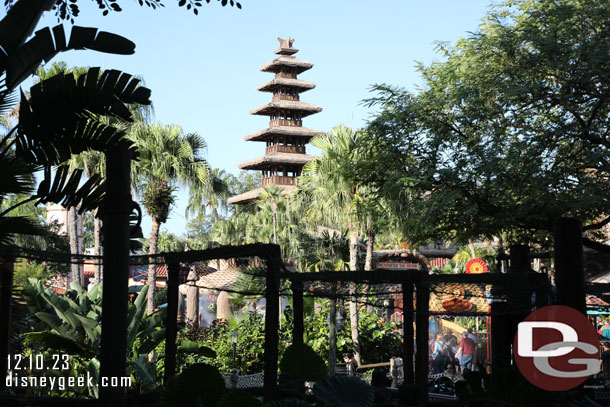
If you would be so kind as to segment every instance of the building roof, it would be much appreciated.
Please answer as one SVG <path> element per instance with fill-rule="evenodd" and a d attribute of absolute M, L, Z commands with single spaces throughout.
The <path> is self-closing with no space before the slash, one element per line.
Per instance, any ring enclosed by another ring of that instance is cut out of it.
<path fill-rule="evenodd" d="M 238 164 L 238 168 L 247 170 L 252 169 L 263 169 L 275 164 L 288 164 L 303 165 L 317 157 L 307 154 L 293 153 L 273 152 Z"/>
<path fill-rule="evenodd" d="M 304 92 L 311 89 L 315 89 L 315 83 L 298 79 L 284 78 L 275 78 L 257 87 L 257 91 L 269 92 L 273 92 L 277 88 L 281 86 L 294 88 L 300 92 Z"/>
<path fill-rule="evenodd" d="M 289 67 L 295 69 L 297 74 L 301 73 L 312 68 L 313 64 L 308 62 L 299 60 L 292 56 L 283 55 L 260 67 L 260 71 L 278 73 L 284 67 Z"/>
<path fill-rule="evenodd" d="M 285 110 L 298 111 L 302 113 L 302 117 L 317 113 L 322 111 L 322 108 L 318 106 L 300 101 L 276 100 L 278 101 L 273 101 L 250 111 L 250 115 L 257 115 L 268 116 L 273 114 L 277 112 L 277 110 Z"/>
<path fill-rule="evenodd" d="M 289 126 L 276 126 L 272 127 L 269 127 L 251 134 L 244 136 L 244 140 L 249 141 L 265 141 L 269 138 L 278 135 L 284 135 L 294 137 L 300 137 L 311 138 L 320 135 L 324 134 L 324 132 L 303 127 Z"/>
<path fill-rule="evenodd" d="M 202 288 L 216 290 L 229 290 L 237 283 L 239 275 L 239 270 L 234 267 L 229 267 L 229 268 L 211 273 L 198 279 L 195 284 L 197 287 Z"/>
<path fill-rule="evenodd" d="M 228 199 L 228 203 L 233 204 L 245 204 L 250 203 L 259 198 L 263 188 L 261 187 L 232 197 Z M 282 195 L 286 195 L 294 191 L 295 187 L 291 185 L 276 185 L 282 189 Z"/>
<path fill-rule="evenodd" d="M 279 37 L 278 36 L 278 40 L 280 43 L 280 47 L 278 50 L 274 51 L 275 54 L 284 55 L 291 55 L 298 52 L 298 49 L 293 48 L 292 43 L 293 45 L 294 40 L 289 37 L 287 38 L 289 39 L 283 39 Z"/>
<path fill-rule="evenodd" d="M 147 279 L 148 277 L 148 265 L 130 265 L 130 277 L 136 279 L 141 277 Z M 195 262 L 197 263 L 192 263 L 199 275 L 206 275 L 215 271 L 215 268 L 205 266 L 202 262 Z M 157 266 L 156 273 L 156 277 L 167 278 L 167 264 L 161 264 Z M 85 262 L 84 265 L 84 275 L 87 277 L 94 277 L 94 264 Z M 182 264 L 182 269 L 188 265 Z"/>

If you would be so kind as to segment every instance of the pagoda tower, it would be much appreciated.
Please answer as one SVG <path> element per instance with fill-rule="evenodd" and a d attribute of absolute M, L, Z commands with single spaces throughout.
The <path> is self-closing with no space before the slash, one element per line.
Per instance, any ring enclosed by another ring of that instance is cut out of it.
<path fill-rule="evenodd" d="M 237 164 L 240 169 L 262 171 L 261 187 L 232 197 L 227 201 L 232 204 L 248 204 L 259 198 L 263 187 L 273 184 L 282 188 L 285 195 L 295 188 L 296 179 L 301 173 L 303 166 L 315 157 L 306 154 L 306 146 L 312 137 L 323 133 L 302 126 L 302 118 L 320 112 L 323 108 L 300 101 L 300 94 L 315 87 L 314 83 L 298 79 L 297 75 L 312 68 L 314 64 L 296 59 L 293 55 L 299 51 L 292 47 L 294 39 L 279 39 L 280 47 L 275 53 L 278 57 L 260 68 L 261 71 L 275 73 L 275 78 L 256 88 L 262 92 L 269 92 L 273 94 L 271 102 L 250 111 L 251 115 L 269 116 L 269 127 L 246 136 L 243 140 L 265 142 L 266 148 L 263 156 Z"/>

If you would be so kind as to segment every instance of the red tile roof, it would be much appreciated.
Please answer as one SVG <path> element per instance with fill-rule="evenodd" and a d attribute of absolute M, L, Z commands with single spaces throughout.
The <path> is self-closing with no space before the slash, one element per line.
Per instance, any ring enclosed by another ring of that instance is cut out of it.
<path fill-rule="evenodd" d="M 138 276 L 143 274 L 148 275 L 148 266 L 144 265 L 145 266 L 130 266 L 130 277 Z M 216 269 L 209 267 L 204 266 L 202 263 L 194 263 L 199 276 L 204 276 L 216 271 Z M 156 273 L 156 277 L 167 278 L 167 264 L 162 264 L 157 267 Z M 94 265 L 90 263 L 84 263 L 84 275 L 87 277 L 94 277 Z M 187 275 L 188 273 L 186 268 L 184 264 L 180 273 L 186 272 Z M 184 277 L 186 278 L 186 274 Z"/>

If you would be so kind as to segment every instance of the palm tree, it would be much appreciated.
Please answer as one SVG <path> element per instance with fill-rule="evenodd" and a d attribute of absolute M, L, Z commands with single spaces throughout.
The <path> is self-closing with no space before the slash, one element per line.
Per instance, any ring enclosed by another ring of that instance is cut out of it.
<path fill-rule="evenodd" d="M 199 183 L 193 184 L 189 189 L 189 200 L 185 212 L 188 226 L 185 247 L 189 247 L 189 231 L 194 229 L 195 235 L 195 246 L 203 246 L 202 238 L 205 226 L 212 228 L 220 219 L 220 210 L 225 214 L 228 208 L 227 201 L 230 195 L 228 184 L 232 176 L 221 169 L 215 168 L 211 172 L 211 182 Z M 206 209 L 210 207 L 212 215 L 211 222 L 206 218 Z M 189 215 L 195 215 L 195 218 L 189 223 Z M 220 260 L 217 260 L 217 268 L 220 268 Z M 206 235 L 203 239 L 208 240 L 210 235 Z"/>
<path fill-rule="evenodd" d="M 358 185 L 352 177 L 352 170 L 357 160 L 357 143 L 358 133 L 344 126 L 336 126 L 331 133 L 318 136 L 313 138 L 311 143 L 322 151 L 322 156 L 315 159 L 306 164 L 303 170 L 304 176 L 299 179 L 298 185 L 301 193 L 309 196 L 306 215 L 327 226 L 348 230 L 350 259 L 350 271 L 358 271 L 358 251 L 362 217 L 363 188 Z M 355 299 L 356 284 L 351 284 L 350 288 L 351 300 L 349 304 L 351 332 L 355 360 L 360 364 L 360 354 L 358 320 L 359 320 L 358 309 Z"/>
<path fill-rule="evenodd" d="M 231 175 L 222 170 L 214 167 L 211 172 L 211 183 L 207 179 L 205 183 L 197 183 L 191 186 L 189 196 L 189 201 L 185 211 L 185 216 L 187 217 L 194 214 L 198 216 L 202 216 L 207 208 L 211 209 L 214 222 L 217 222 L 220 218 L 219 211 L 226 211 L 227 207 L 227 201 L 230 195 L 228 181 Z"/>
<path fill-rule="evenodd" d="M 83 169 L 87 178 L 91 178 L 95 175 L 105 174 L 105 158 L 102 153 L 95 151 L 86 151 L 78 155 L 73 156 L 68 163 L 68 164 L 72 172 L 77 169 Z M 94 231 L 94 253 L 97 257 L 102 255 L 102 225 L 101 214 L 98 207 L 93 213 Z M 101 262 L 96 262 L 94 269 L 94 278 L 96 284 L 102 281 L 103 269 Z M 75 208 L 73 208 L 75 213 Z"/>
<path fill-rule="evenodd" d="M 139 159 L 132 167 L 132 182 L 137 195 L 142 199 L 144 207 L 152 219 L 152 227 L 149 239 L 149 255 L 158 253 L 159 226 L 167 220 L 171 206 L 174 202 L 174 192 L 178 186 L 204 185 L 211 182 L 212 178 L 210 169 L 203 157 L 206 147 L 205 141 L 196 133 L 185 133 L 178 125 L 144 124 L 134 125 L 127 137 L 133 142 L 139 153 Z M 154 312 L 156 280 L 156 266 L 152 263 L 149 267 L 148 283 L 149 285 L 147 311 L 149 315 Z"/>
<path fill-rule="evenodd" d="M 273 230 L 273 243 L 276 244 L 278 243 L 278 236 L 277 232 L 278 222 L 278 210 L 282 205 L 282 189 L 276 185 L 269 185 L 265 187 L 264 186 L 258 201 L 259 205 L 263 205 L 268 203 L 271 209 Z"/>

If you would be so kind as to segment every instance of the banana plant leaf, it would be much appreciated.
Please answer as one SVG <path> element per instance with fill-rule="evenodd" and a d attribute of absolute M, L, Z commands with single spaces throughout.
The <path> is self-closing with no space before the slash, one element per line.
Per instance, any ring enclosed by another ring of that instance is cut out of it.
<path fill-rule="evenodd" d="M 128 312 L 128 324 L 127 345 L 128 349 L 131 349 L 138 333 L 141 325 L 143 316 L 146 310 L 146 296 L 148 289 L 148 284 L 142 288 L 142 290 L 135 300 L 133 307 L 130 308 Z"/>
<path fill-rule="evenodd" d="M 56 2 L 55 0 L 29 0 L 25 1 L 19 1 L 8 11 L 6 15 L 0 22 L 0 45 L 6 54 L 0 53 L 0 70 L 4 70 L 6 66 L 7 55 L 12 54 L 18 47 L 22 45 L 33 32 L 43 12 L 51 9 Z"/>
<path fill-rule="evenodd" d="M 73 26 L 68 43 L 63 25 L 56 25 L 52 30 L 46 27 L 36 32 L 34 37 L 8 54 L 8 58 L 4 64 L 0 64 L 0 69 L 6 70 L 6 84 L 9 89 L 13 89 L 26 78 L 35 72 L 39 65 L 44 61 L 48 61 L 61 51 L 89 49 L 107 53 L 127 55 L 135 53 L 135 44 L 126 38 L 94 28 Z"/>
<path fill-rule="evenodd" d="M 56 316 L 58 315 L 54 314 L 45 312 L 38 312 L 34 315 L 49 326 L 59 326 L 61 323 L 61 319 Z"/>
<path fill-rule="evenodd" d="M 100 383 L 99 371 L 100 373 L 100 361 L 96 358 L 92 358 L 87 365 L 87 370 L 93 378 L 93 383 Z M 99 398 L 99 386 L 94 384 L 93 386 L 88 386 L 89 395 L 94 398 Z"/>
<path fill-rule="evenodd" d="M 20 119 L 17 134 L 17 152 L 23 154 L 30 152 L 28 160 L 41 165 L 58 165 L 70 158 L 71 154 L 77 154 L 89 149 L 103 152 L 124 138 L 124 130 L 100 121 L 99 116 L 111 116 L 125 122 L 133 121 L 131 113 L 126 104 L 150 104 L 150 89 L 140 86 L 140 80 L 128 74 L 113 70 L 100 73 L 100 68 L 89 68 L 85 74 L 80 75 L 77 81 L 72 74 L 58 74 L 31 87 L 29 99 L 22 91 L 19 112 Z"/>
<path fill-rule="evenodd" d="M 142 355 L 129 363 L 129 368 L 134 376 L 137 382 L 143 386 L 146 391 L 155 390 L 155 366 L 151 365 L 148 359 L 147 355 Z"/>
<path fill-rule="evenodd" d="M 60 350 L 64 351 L 68 353 L 77 354 L 89 357 L 94 355 L 94 354 L 81 346 L 78 346 L 73 340 L 65 340 L 67 339 L 65 335 L 58 334 L 48 331 L 42 332 L 32 332 L 24 334 L 25 340 L 51 349 Z"/>

